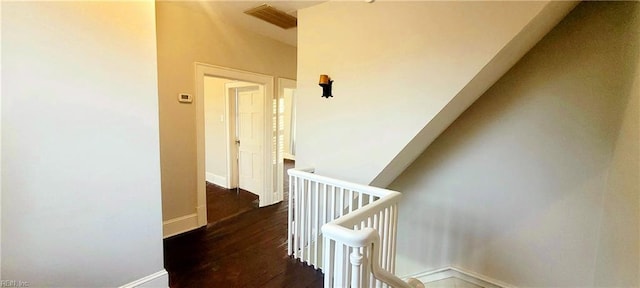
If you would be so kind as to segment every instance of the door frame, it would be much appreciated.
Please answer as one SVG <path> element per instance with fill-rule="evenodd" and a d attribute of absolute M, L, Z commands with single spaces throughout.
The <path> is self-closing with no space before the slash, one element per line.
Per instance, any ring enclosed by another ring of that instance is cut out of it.
<path fill-rule="evenodd" d="M 278 151 L 277 160 L 277 183 L 276 183 L 278 191 L 284 191 L 283 183 L 285 175 L 283 159 L 284 159 L 284 143 L 282 147 L 277 147 Z M 280 77 L 278 77 L 277 86 L 277 92 L 276 96 L 278 99 L 278 113 L 280 110 L 280 99 L 284 99 L 284 88 L 290 88 L 297 89 L 297 82 L 296 80 Z M 281 135 L 279 129 L 278 132 L 278 139 L 277 143 L 281 143 L 280 139 L 284 137 L 284 130 Z M 292 119 L 295 115 L 295 111 L 292 110 Z M 283 194 L 280 195 L 280 200 L 283 200 Z M 293 136 L 294 131 L 290 131 Z M 294 103 L 293 98 L 292 99 L 292 103 Z M 278 122 L 278 129 L 280 124 Z"/>
<path fill-rule="evenodd" d="M 267 75 L 219 66 L 198 62 L 194 62 L 195 74 L 196 94 L 194 98 L 196 113 L 196 155 L 197 207 L 198 223 L 201 227 L 207 224 L 206 209 L 206 182 L 205 159 L 205 136 L 204 101 L 204 77 L 208 76 L 236 80 L 264 85 L 264 118 L 263 140 L 264 142 L 264 191 L 259 192 L 260 206 L 266 206 L 274 203 L 274 193 L 273 176 L 274 170 L 271 164 L 271 160 L 273 148 L 272 141 L 273 135 L 272 126 L 273 111 L 271 103 L 274 101 L 274 77 Z"/>
<path fill-rule="evenodd" d="M 284 99 L 284 89 L 297 89 L 297 81 L 292 79 L 279 77 L 278 79 L 278 83 L 277 87 L 278 93 L 277 97 L 280 99 Z M 296 94 L 292 95 L 291 104 L 292 108 L 291 115 L 291 121 L 294 126 L 290 127 L 291 131 L 290 132 L 291 136 L 295 136 L 295 106 L 296 100 L 295 102 Z M 284 157 L 284 151 L 282 156 Z M 280 109 L 280 107 L 277 108 Z M 286 110 L 286 105 L 285 108 Z"/>

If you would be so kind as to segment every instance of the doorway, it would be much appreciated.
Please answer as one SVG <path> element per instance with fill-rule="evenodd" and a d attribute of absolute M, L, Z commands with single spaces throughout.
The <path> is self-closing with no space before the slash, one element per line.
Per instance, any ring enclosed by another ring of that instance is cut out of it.
<path fill-rule="evenodd" d="M 295 105 L 296 101 L 296 81 L 284 78 L 278 78 L 278 135 L 278 154 L 277 152 L 278 173 L 276 181 L 279 192 L 287 188 L 282 185 L 288 185 L 282 181 L 289 178 L 286 172 L 287 168 L 293 168 L 295 161 L 296 113 Z"/>
<path fill-rule="evenodd" d="M 227 169 L 229 177 L 228 188 L 239 188 L 257 195 L 264 190 L 264 178 L 263 174 L 264 160 L 264 136 L 262 132 L 264 125 L 264 86 L 254 83 L 234 81 L 224 84 L 225 97 L 227 104 L 228 121 L 227 130 L 227 139 L 228 143 L 227 150 Z"/>
<path fill-rule="evenodd" d="M 223 187 L 231 188 L 240 182 L 240 178 L 234 178 L 233 156 L 229 156 L 235 148 L 237 139 L 233 138 L 235 128 L 228 125 L 233 119 L 229 110 L 235 106 L 235 99 L 233 103 L 228 97 L 223 97 L 224 105 L 221 112 L 219 105 L 217 113 L 213 114 L 213 122 L 225 129 L 224 137 L 219 135 L 218 139 L 223 139 L 224 144 L 217 143 L 219 152 L 223 146 L 226 152 L 214 165 L 218 170 L 207 175 L 206 155 L 207 145 L 205 138 L 206 134 L 205 115 L 205 81 L 211 78 L 226 79 L 221 81 L 230 84 L 229 88 L 236 88 L 230 83 L 249 83 L 249 87 L 236 90 L 252 97 L 248 102 L 262 101 L 261 104 L 253 106 L 254 111 L 250 113 L 252 118 L 260 117 L 259 120 L 251 121 L 251 125 L 247 124 L 248 128 L 252 129 L 251 133 L 257 137 L 247 140 L 249 145 L 254 143 L 255 147 L 246 147 L 253 150 L 241 153 L 251 158 L 238 159 L 251 165 L 252 169 L 243 172 L 251 177 L 246 178 L 255 191 L 251 191 L 259 196 L 259 206 L 266 206 L 282 200 L 282 190 L 278 189 L 277 182 L 273 180 L 277 174 L 276 169 L 276 144 L 277 132 L 274 126 L 277 122 L 275 109 L 277 102 L 274 96 L 274 79 L 270 76 L 233 69 L 200 63 L 196 63 L 196 93 L 194 101 L 196 106 L 197 140 L 197 196 L 198 223 L 200 227 L 207 224 L 206 182 L 207 178 Z M 261 97 L 257 96 L 255 87 L 259 87 Z M 242 147 L 242 139 L 239 143 Z M 239 180 L 234 183 L 235 179 Z"/>
<path fill-rule="evenodd" d="M 264 134 L 262 130 L 264 126 L 264 86 L 260 84 L 204 75 L 205 160 L 206 181 L 228 189 L 235 188 L 241 188 L 257 195 L 263 190 L 263 184 L 264 148 Z"/>

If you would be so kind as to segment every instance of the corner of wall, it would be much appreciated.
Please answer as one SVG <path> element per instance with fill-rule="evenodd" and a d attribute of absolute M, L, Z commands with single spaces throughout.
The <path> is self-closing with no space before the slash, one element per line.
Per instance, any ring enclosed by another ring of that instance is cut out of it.
<path fill-rule="evenodd" d="M 635 2 L 635 22 L 629 21 L 629 27 L 633 27 L 629 34 L 634 35 L 626 40 L 630 48 L 634 47 L 631 53 L 627 54 L 626 61 L 635 64 L 630 82 L 630 86 L 626 103 L 618 129 L 606 182 L 606 186 L 601 206 L 603 207 L 599 218 L 599 242 L 595 257 L 594 287 L 638 287 L 640 283 L 640 247 L 639 243 L 640 227 L 640 181 L 637 176 L 640 175 L 640 150 L 638 146 L 640 126 L 640 59 L 637 55 L 640 50 L 640 26 L 636 24 L 640 21 L 640 3 Z"/>
<path fill-rule="evenodd" d="M 206 181 L 216 185 L 222 187 L 229 189 L 231 188 L 229 187 L 227 187 L 227 178 L 223 176 L 217 175 L 213 173 L 210 172 L 206 172 Z"/>
<path fill-rule="evenodd" d="M 163 238 L 167 238 L 196 229 L 200 226 L 200 220 L 199 213 L 194 213 L 187 215 L 168 220 L 163 222 Z"/>

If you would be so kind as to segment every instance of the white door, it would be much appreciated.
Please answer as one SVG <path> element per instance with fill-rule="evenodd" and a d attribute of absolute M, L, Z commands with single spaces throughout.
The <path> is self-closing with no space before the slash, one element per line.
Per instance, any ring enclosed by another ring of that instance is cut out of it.
<path fill-rule="evenodd" d="M 258 85 L 249 87 L 237 88 L 237 124 L 238 129 L 237 133 L 238 153 L 238 179 L 240 188 L 258 195 L 262 195 L 264 188 L 264 149 L 263 145 L 264 141 L 264 92 L 262 87 Z"/>

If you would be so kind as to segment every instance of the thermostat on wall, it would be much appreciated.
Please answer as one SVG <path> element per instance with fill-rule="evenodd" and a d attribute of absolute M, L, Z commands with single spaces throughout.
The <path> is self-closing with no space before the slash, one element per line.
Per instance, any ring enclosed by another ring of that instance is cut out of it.
<path fill-rule="evenodd" d="M 192 96 L 190 94 L 186 94 L 180 93 L 178 96 L 178 98 L 179 102 L 184 103 L 192 103 L 193 101 Z"/>

